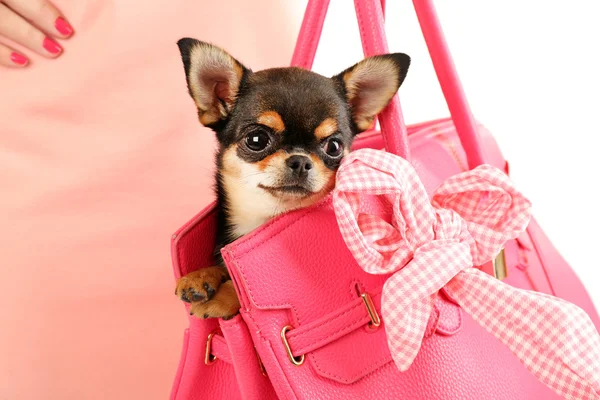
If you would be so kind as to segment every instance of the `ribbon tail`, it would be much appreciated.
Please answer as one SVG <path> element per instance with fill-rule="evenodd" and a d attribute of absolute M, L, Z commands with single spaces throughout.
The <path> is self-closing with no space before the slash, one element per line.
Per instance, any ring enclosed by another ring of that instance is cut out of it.
<path fill-rule="evenodd" d="M 540 293 L 518 289 L 504 283 L 473 267 L 460 273 L 445 286 L 464 311 L 472 316 L 474 320 L 508 347 L 519 359 L 538 379 L 560 395 L 568 399 L 600 399 L 600 336 L 588 315 L 578 307 L 561 299 Z"/>
<path fill-rule="evenodd" d="M 397 367 L 402 371 L 406 371 L 410 366 L 418 354 L 433 307 L 438 290 L 454 277 L 465 265 L 472 265 L 468 244 L 451 241 L 437 241 L 422 246 L 414 255 L 413 260 L 389 278 L 383 287 L 382 312 L 389 347 Z M 427 268 L 435 268 L 435 274 L 426 274 Z M 455 255 L 451 260 L 447 262 L 447 254 Z"/>
<path fill-rule="evenodd" d="M 418 354 L 420 349 L 430 315 L 432 311 L 434 299 L 431 295 L 413 302 L 409 306 L 398 307 L 398 303 L 394 301 L 393 288 L 393 275 L 384 286 L 382 296 L 382 314 L 385 325 L 386 334 L 389 348 L 395 363 L 400 371 L 404 372 L 410 367 Z"/>

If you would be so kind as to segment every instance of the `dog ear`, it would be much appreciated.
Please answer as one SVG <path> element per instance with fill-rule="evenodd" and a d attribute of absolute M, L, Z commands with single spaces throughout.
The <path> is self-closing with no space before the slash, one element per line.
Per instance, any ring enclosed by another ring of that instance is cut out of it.
<path fill-rule="evenodd" d="M 206 126 L 213 126 L 226 118 L 234 107 L 240 83 L 245 74 L 251 72 L 238 61 L 222 49 L 211 44 L 188 38 L 179 39 L 177 43 L 180 50 L 185 70 L 189 93 L 195 102 L 198 109 L 199 121 Z"/>
<path fill-rule="evenodd" d="M 402 53 L 393 53 L 395 54 L 380 55 L 367 58 L 332 78 L 341 82 L 344 86 L 347 100 L 351 108 L 353 120 L 359 132 L 364 131 L 372 127 L 374 119 L 391 100 L 404 80 L 410 64 L 410 57 Z"/>

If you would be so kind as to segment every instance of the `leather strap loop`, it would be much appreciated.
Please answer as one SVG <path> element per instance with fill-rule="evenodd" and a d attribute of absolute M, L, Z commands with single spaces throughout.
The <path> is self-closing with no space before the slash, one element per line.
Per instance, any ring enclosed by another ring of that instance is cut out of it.
<path fill-rule="evenodd" d="M 212 339 L 211 348 L 211 354 L 217 359 L 215 360 L 220 360 L 230 364 L 232 363 L 232 360 L 228 345 L 224 337 L 219 334 L 215 334 Z"/>
<path fill-rule="evenodd" d="M 287 336 L 288 343 L 292 351 L 293 357 L 298 357 L 316 350 L 325 346 L 330 343 L 363 326 L 365 326 L 372 320 L 361 297 L 357 297 L 356 299 L 342 307 L 318 319 L 307 324 L 291 330 Z M 373 300 L 379 303 L 381 298 L 381 293 L 373 296 Z"/>
<path fill-rule="evenodd" d="M 362 297 L 357 297 L 356 299 L 318 319 L 289 331 L 286 336 L 287 342 L 293 357 L 300 357 L 324 347 L 344 336 L 362 327 L 369 325 L 373 320 Z M 439 292 L 444 299 L 438 298 L 434 307 L 435 315 L 430 319 L 425 337 L 430 337 L 436 331 L 444 335 L 452 335 L 459 331 L 462 325 L 460 308 L 454 299 L 442 288 Z M 382 292 L 371 295 L 372 304 L 380 316 L 380 307 L 374 306 L 381 303 Z M 450 308 L 454 308 L 458 313 L 446 315 L 443 327 L 440 320 L 442 307 L 446 309 L 446 313 L 450 312 Z"/>

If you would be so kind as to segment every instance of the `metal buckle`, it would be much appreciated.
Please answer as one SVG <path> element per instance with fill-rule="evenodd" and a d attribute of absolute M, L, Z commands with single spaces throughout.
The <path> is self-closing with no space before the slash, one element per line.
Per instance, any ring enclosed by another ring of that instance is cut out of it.
<path fill-rule="evenodd" d="M 301 366 L 304 362 L 305 358 L 305 355 L 303 355 L 296 357 L 293 356 L 292 352 L 286 337 L 286 332 L 294 328 L 290 325 L 284 326 L 281 332 L 281 337 L 287 353 L 288 357 L 292 363 L 293 364 L 297 366 Z"/>
<path fill-rule="evenodd" d="M 508 272 L 506 264 L 506 261 L 505 252 L 503 248 L 498 255 L 493 261 L 493 265 L 494 275 L 498 280 L 504 280 L 507 276 Z"/>
<path fill-rule="evenodd" d="M 210 333 L 207 338 L 205 353 L 205 357 L 204 361 L 206 365 L 210 365 L 214 363 L 217 359 L 217 357 L 211 354 L 211 348 L 213 337 L 215 336 L 219 329 L 217 328 Z"/>
<path fill-rule="evenodd" d="M 379 316 L 372 300 L 368 293 L 363 293 L 360 295 L 366 307 L 369 316 L 371 320 L 369 323 L 369 329 L 375 329 L 380 326 L 381 320 Z"/>

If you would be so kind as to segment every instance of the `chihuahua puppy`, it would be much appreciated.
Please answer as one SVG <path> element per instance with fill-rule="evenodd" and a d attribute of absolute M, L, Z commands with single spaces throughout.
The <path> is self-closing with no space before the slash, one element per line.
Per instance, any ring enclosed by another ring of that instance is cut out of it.
<path fill-rule="evenodd" d="M 309 206 L 324 198 L 335 186 L 335 173 L 342 159 L 350 150 L 353 139 L 359 133 L 372 127 L 375 117 L 388 104 L 403 82 L 410 64 L 409 56 L 399 53 L 370 57 L 331 78 L 300 68 L 275 68 L 253 72 L 222 49 L 194 39 L 182 38 L 178 43 L 182 58 L 189 92 L 197 107 L 200 123 L 214 131 L 219 143 L 216 160 L 217 228 L 215 252 L 216 266 L 202 268 L 179 279 L 176 286 L 176 295 L 182 300 L 191 304 L 190 314 L 202 318 L 230 318 L 238 313 L 240 306 L 235 290 L 220 253 L 222 247 L 247 234 L 273 217 L 288 211 Z"/>

